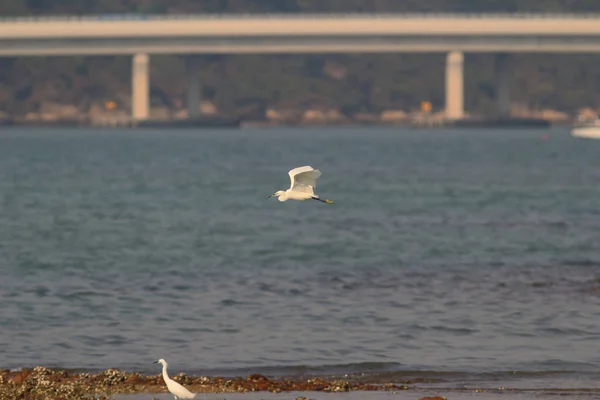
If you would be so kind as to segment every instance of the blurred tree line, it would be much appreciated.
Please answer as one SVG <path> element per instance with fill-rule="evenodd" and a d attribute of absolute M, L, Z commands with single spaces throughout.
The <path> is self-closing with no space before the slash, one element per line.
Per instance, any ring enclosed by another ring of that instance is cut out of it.
<path fill-rule="evenodd" d="M 443 108 L 445 54 L 338 54 L 334 55 L 224 55 L 203 56 L 202 72 L 203 97 L 214 101 L 222 111 L 230 112 L 249 101 L 261 101 L 271 105 L 292 108 L 314 106 L 338 108 L 348 112 L 379 112 L 385 109 L 416 109 L 423 100 L 431 101 L 436 109 Z M 8 0 L 0 2 L 0 16 L 135 13 L 207 13 L 382 12 L 600 12 L 600 1 L 593 0 L 296 0 Z M 44 100 L 76 104 L 84 108 L 94 101 L 129 98 L 130 89 L 131 57 L 25 57 L 0 59 L 0 108 L 8 112 L 20 114 L 37 108 Z M 533 108 L 553 108 L 571 112 L 582 106 L 598 106 L 600 89 L 600 56 L 592 54 L 572 55 L 516 54 L 512 84 L 512 100 Z M 466 54 L 465 63 L 466 106 L 469 111 L 489 112 L 494 108 L 493 57 L 487 54 Z M 182 56 L 151 56 L 151 84 L 154 104 L 174 105 L 181 102 L 185 95 L 185 68 Z"/>

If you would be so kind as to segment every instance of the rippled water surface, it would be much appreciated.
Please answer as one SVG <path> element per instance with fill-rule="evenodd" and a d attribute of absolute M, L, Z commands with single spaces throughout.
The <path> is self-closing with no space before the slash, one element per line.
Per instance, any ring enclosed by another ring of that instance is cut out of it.
<path fill-rule="evenodd" d="M 419 131 L 368 129 L 289 129 L 218 131 L 11 130 L 0 131 L 0 367 L 12 368 L 37 365 L 90 369 L 120 368 L 154 372 L 151 361 L 163 357 L 178 371 L 234 374 L 251 370 L 274 374 L 331 373 L 392 373 L 423 370 L 449 374 L 500 374 L 515 371 L 543 381 L 551 371 L 592 377 L 600 366 L 600 141 L 575 140 L 563 128 L 546 131 Z M 317 192 L 337 203 L 267 201 L 266 196 L 289 185 L 287 170 L 306 163 L 322 170 Z"/>

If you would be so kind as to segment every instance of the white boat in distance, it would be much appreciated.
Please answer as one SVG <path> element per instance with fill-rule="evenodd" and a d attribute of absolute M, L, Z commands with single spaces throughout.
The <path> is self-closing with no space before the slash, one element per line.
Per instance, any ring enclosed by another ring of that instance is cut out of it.
<path fill-rule="evenodd" d="M 582 123 L 578 124 L 571 129 L 571 136 L 579 138 L 590 139 L 600 139 L 600 120 L 598 118 L 594 120 L 586 123 Z"/>

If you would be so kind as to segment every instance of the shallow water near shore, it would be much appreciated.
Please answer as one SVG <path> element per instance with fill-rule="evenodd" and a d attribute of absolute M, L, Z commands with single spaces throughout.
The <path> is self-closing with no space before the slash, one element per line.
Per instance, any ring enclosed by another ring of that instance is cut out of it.
<path fill-rule="evenodd" d="M 318 399 L 325 398 L 333 400 L 363 400 L 361 399 L 376 400 L 391 399 L 402 400 L 406 399 L 415 400 L 414 394 L 411 396 L 403 396 L 403 394 L 379 392 L 371 393 L 363 392 L 339 393 L 329 393 L 325 394 L 317 392 L 292 392 L 275 394 L 274 393 L 262 393 L 244 394 L 200 394 L 196 396 L 196 400 L 285 400 L 294 399 L 298 397 L 305 397 L 308 399 Z M 174 398 L 171 394 L 145 394 L 143 395 L 137 394 L 135 395 L 126 395 L 116 396 L 114 400 L 141 400 L 150 399 L 165 400 Z"/>
<path fill-rule="evenodd" d="M 146 130 L 38 130 L 8 129 L 0 131 L 0 303 L 0 368 L 43 366 L 95 371 L 110 368 L 157 374 L 153 359 L 166 358 L 172 373 L 241 376 L 256 372 L 271 376 L 289 376 L 361 374 L 371 380 L 401 381 L 411 375 L 441 377 L 444 388 L 466 384 L 534 388 L 596 388 L 600 359 L 600 142 L 571 139 L 566 129 L 490 131 L 313 128 L 174 131 Z M 335 206 L 312 202 L 279 202 L 266 196 L 289 185 L 287 170 L 307 163 L 323 171 L 317 193 L 336 202 Z"/>
<path fill-rule="evenodd" d="M 361 392 L 339 393 L 301 392 L 294 392 L 274 394 L 270 393 L 235 394 L 198 394 L 195 400 L 289 400 L 304 397 L 310 400 L 318 400 L 322 399 L 333 400 L 416 400 L 423 397 L 432 396 L 441 396 L 451 400 L 495 400 L 502 399 L 519 400 L 542 399 L 555 399 L 558 395 L 562 398 L 590 399 L 598 398 L 598 393 L 592 393 L 581 391 L 568 392 L 560 391 L 536 392 L 509 392 L 500 390 L 494 393 L 483 393 L 440 391 L 429 391 L 425 390 L 417 392 L 413 391 L 401 392 Z M 149 399 L 164 400 L 169 400 L 174 397 L 170 394 L 140 394 L 115 396 L 114 400 L 145 400 Z"/>

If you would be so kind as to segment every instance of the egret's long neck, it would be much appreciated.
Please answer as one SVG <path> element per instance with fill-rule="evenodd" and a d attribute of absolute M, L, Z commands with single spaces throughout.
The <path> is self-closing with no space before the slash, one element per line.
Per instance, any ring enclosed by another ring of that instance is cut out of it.
<path fill-rule="evenodd" d="M 163 378 L 165 381 L 165 382 L 170 379 L 169 378 L 167 371 L 167 365 L 165 362 L 163 365 L 162 372 Z"/>

